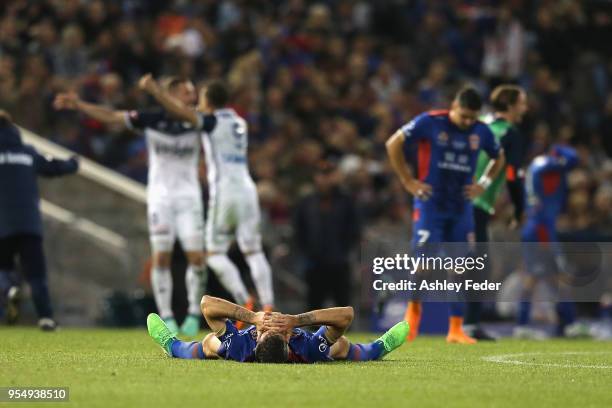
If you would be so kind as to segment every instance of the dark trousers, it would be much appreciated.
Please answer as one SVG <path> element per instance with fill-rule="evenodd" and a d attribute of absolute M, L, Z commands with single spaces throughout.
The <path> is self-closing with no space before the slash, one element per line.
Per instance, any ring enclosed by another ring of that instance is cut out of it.
<path fill-rule="evenodd" d="M 488 226 L 490 218 L 490 214 L 483 210 L 475 206 L 474 207 L 474 216 L 475 238 L 477 243 L 480 243 L 479 250 L 483 250 L 486 244 L 481 244 L 489 241 L 488 230 Z M 472 301 L 467 303 L 465 319 L 464 324 L 477 325 L 480 323 L 482 307 L 482 302 L 476 301 Z M 477 279 L 482 280 L 486 276 L 482 276 Z"/>
<path fill-rule="evenodd" d="M 308 289 L 308 304 L 309 310 L 319 309 L 323 307 L 324 303 L 330 296 L 335 306 L 346 306 L 350 305 L 351 284 L 351 274 L 349 262 L 340 262 L 338 263 L 314 263 L 307 269 L 306 274 Z"/>
<path fill-rule="evenodd" d="M 47 281 L 47 275 L 45 257 L 42 242 L 42 237 L 35 235 L 29 235 L 23 234 L 0 238 L 0 271 L 4 273 L 15 270 L 17 260 L 24 277 L 30 285 L 33 299 L 39 318 L 47 317 L 51 318 L 53 313 L 52 311 Z"/>

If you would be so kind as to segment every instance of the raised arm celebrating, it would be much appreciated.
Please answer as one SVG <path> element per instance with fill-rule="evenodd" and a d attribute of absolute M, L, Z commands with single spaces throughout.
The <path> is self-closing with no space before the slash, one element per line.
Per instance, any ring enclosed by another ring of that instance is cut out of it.
<path fill-rule="evenodd" d="M 75 92 L 57 94 L 54 100 L 53 105 L 56 110 L 76 110 L 108 126 L 119 127 L 121 130 L 127 128 L 126 117 L 127 112 L 113 109 L 100 105 L 89 103 L 82 100 L 79 97 Z"/>
<path fill-rule="evenodd" d="M 182 120 L 189 122 L 199 128 L 199 119 L 197 113 L 193 108 L 189 107 L 171 95 L 158 84 L 151 74 L 145 74 L 139 81 L 139 87 L 151 95 L 171 114 Z"/>

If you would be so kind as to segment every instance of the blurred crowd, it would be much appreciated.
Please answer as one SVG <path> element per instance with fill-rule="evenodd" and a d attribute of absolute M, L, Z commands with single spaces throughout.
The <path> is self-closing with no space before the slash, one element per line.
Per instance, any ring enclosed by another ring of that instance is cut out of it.
<path fill-rule="evenodd" d="M 224 78 L 230 86 L 233 108 L 249 122 L 251 171 L 258 184 L 262 204 L 272 225 L 289 224 L 293 207 L 300 196 L 312 190 L 315 168 L 323 158 L 337 165 L 334 181 L 352 196 L 367 227 L 393 230 L 408 222 L 409 199 L 390 170 L 384 147 L 385 140 L 401 125 L 423 110 L 446 107 L 452 94 L 464 83 L 471 82 L 485 95 L 500 82 L 515 82 L 528 89 L 530 110 L 520 130 L 531 139 L 530 158 L 541 152 L 551 140 L 570 143 L 578 147 L 584 164 L 571 175 L 571 194 L 561 230 L 587 240 L 612 234 L 612 48 L 612 3 L 595 0 L 422 1 L 298 0 L 167 0 L 15 0 L 3 3 L 0 25 L 0 106 L 12 113 L 17 123 L 135 179 L 146 183 L 146 144 L 140 135 L 117 133 L 75 113 L 53 111 L 50 101 L 59 90 L 77 90 L 85 100 L 123 109 L 145 107 L 151 103 L 134 85 L 142 74 L 186 76 L 198 83 L 214 78 Z M 507 199 L 501 201 L 497 219 L 505 224 L 511 216 Z"/>

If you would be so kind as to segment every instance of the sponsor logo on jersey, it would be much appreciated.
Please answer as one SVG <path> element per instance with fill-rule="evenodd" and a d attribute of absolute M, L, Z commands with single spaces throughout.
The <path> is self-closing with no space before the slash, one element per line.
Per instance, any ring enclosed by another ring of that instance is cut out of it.
<path fill-rule="evenodd" d="M 452 142 L 452 147 L 457 150 L 464 150 L 466 146 L 466 143 L 462 141 L 457 141 L 457 140 Z"/>
<path fill-rule="evenodd" d="M 33 159 L 31 155 L 23 153 L 2 153 L 0 156 L 0 164 L 8 164 L 32 166 L 33 162 Z"/>
<path fill-rule="evenodd" d="M 326 338 L 322 336 L 319 336 L 319 339 L 320 343 L 318 347 L 318 348 L 320 352 L 324 352 L 327 350 L 328 346 Z"/>
<path fill-rule="evenodd" d="M 448 133 L 443 131 L 444 132 L 439 133 L 437 139 L 438 145 L 445 146 L 449 143 L 448 142 L 449 138 Z"/>
<path fill-rule="evenodd" d="M 180 157 L 190 156 L 190 155 L 194 154 L 195 150 L 194 146 L 186 146 L 170 145 L 161 143 L 157 143 L 154 145 L 155 153 L 163 155 L 172 155 Z"/>
<path fill-rule="evenodd" d="M 473 134 L 469 136 L 469 142 L 471 150 L 478 150 L 480 146 L 480 138 L 477 134 Z"/>
<path fill-rule="evenodd" d="M 463 165 L 459 163 L 445 161 L 442 161 L 438 162 L 438 168 L 445 170 L 459 171 L 460 172 L 467 173 L 471 173 L 472 172 L 472 168 L 468 165 Z"/>
<path fill-rule="evenodd" d="M 246 163 L 246 158 L 244 155 L 230 154 L 224 154 L 223 156 L 222 154 L 222 159 L 224 162 L 231 163 Z"/>

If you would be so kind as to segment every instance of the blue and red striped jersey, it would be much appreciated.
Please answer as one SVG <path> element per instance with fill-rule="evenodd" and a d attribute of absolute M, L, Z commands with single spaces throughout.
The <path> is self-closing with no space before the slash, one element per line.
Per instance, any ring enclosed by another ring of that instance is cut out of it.
<path fill-rule="evenodd" d="M 525 185 L 527 214 L 528 218 L 541 222 L 554 222 L 564 208 L 567 196 L 567 174 L 578 164 L 578 157 L 576 151 L 571 147 L 557 145 L 552 148 L 550 154 L 536 157 L 529 166 L 527 172 Z"/>
<path fill-rule="evenodd" d="M 404 143 L 404 151 L 408 161 L 415 162 L 417 177 L 422 181 L 431 185 L 433 189 L 431 200 L 439 211 L 454 212 L 462 209 L 466 200 L 463 194 L 463 187 L 472 183 L 479 153 L 482 149 L 492 158 L 498 158 L 500 147 L 488 126 L 482 122 L 478 121 L 468 129 L 461 129 L 452 123 L 446 110 L 424 112 L 400 128 L 405 136 Z"/>

